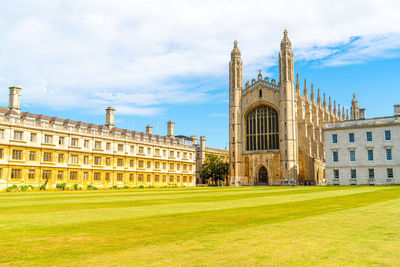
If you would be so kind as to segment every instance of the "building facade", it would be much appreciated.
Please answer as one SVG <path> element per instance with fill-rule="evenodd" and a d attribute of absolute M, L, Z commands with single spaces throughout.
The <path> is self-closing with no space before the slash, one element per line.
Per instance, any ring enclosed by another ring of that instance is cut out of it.
<path fill-rule="evenodd" d="M 322 130 L 324 122 L 338 122 L 348 119 L 348 115 L 334 100 L 332 105 L 330 96 L 328 103 L 324 94 L 322 99 L 318 88 L 317 99 L 315 99 L 314 86 L 311 84 L 311 92 L 309 96 L 306 80 L 304 80 L 303 95 L 301 91 L 299 77 L 294 75 L 294 57 L 291 44 L 286 29 L 280 45 L 279 62 L 279 81 L 267 77 L 263 78 L 260 70 L 257 78 L 243 84 L 243 63 L 241 59 L 241 53 L 235 40 L 229 65 L 229 167 L 230 184 L 235 186 L 244 185 L 320 184 L 325 183 L 325 164 L 324 141 Z"/>
<path fill-rule="evenodd" d="M 168 136 L 153 135 L 151 126 L 146 126 L 146 132 L 138 132 L 115 128 L 114 118 L 115 108 L 106 108 L 106 125 L 97 125 L 28 113 L 20 111 L 20 103 L 21 89 L 17 87 L 10 87 L 9 108 L 0 108 L 0 190 L 12 185 L 27 185 L 40 186 L 47 182 L 47 187 L 53 187 L 58 183 L 77 184 L 81 186 L 92 185 L 97 187 L 124 186 L 196 186 L 196 147 L 191 143 L 174 136 L 174 122 L 168 122 Z"/>
<path fill-rule="evenodd" d="M 365 110 L 359 112 L 357 101 L 354 96 L 352 103 L 352 120 L 333 124 L 329 123 L 325 124 L 324 129 L 326 153 L 326 171 L 327 183 L 330 185 L 377 185 L 400 184 L 400 105 L 394 105 L 394 116 L 389 117 L 365 119 Z"/>

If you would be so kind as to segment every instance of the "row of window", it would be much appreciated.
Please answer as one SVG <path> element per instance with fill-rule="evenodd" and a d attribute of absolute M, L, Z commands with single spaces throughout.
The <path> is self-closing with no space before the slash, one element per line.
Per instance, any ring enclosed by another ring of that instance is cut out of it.
<path fill-rule="evenodd" d="M 192 183 L 193 179 L 191 176 L 182 176 L 182 180 L 180 176 L 173 177 L 175 176 L 170 175 L 168 181 L 171 182 L 175 182 L 179 183 L 181 182 L 185 183 L 187 182 Z M 138 182 L 151 182 L 151 174 L 144 175 L 142 174 L 138 174 L 137 177 Z M 11 179 L 21 179 L 21 175 L 22 171 L 21 169 L 11 169 Z M 69 171 L 69 181 L 78 181 L 79 179 L 77 171 Z M 157 173 L 154 177 L 154 182 L 167 182 L 167 175 L 157 175 Z M 45 180 L 51 179 L 52 171 L 50 170 L 42 170 L 42 179 Z M 96 171 L 93 175 L 93 181 L 101 181 L 102 177 L 102 173 Z M 62 181 L 64 180 L 64 171 L 57 171 L 57 180 Z M 124 182 L 124 177 L 123 173 L 117 173 L 116 182 Z M 28 172 L 28 179 L 35 179 L 35 170 L 31 169 Z M 89 181 L 89 172 L 82 172 L 82 181 Z M 109 183 L 110 180 L 110 173 L 104 173 L 104 180 Z M 134 174 L 131 173 L 127 178 L 129 178 L 129 182 L 134 182 Z M 2 169 L 0 169 L 0 178 L 2 174 Z"/>
<path fill-rule="evenodd" d="M 375 177 L 375 173 L 373 168 L 369 169 L 368 170 L 368 178 L 370 179 L 374 179 Z M 350 172 L 350 177 L 353 179 L 357 179 L 357 173 L 356 169 L 351 169 Z M 387 168 L 387 178 L 393 178 L 393 168 Z M 338 169 L 334 169 L 336 170 L 333 170 L 334 175 L 334 179 L 339 179 L 340 177 L 340 173 Z"/>
<path fill-rule="evenodd" d="M 373 141 L 373 136 L 371 131 L 367 131 L 369 132 L 366 132 L 366 140 L 369 142 Z M 391 139 L 391 131 L 389 130 L 385 130 L 385 139 L 386 141 L 390 141 Z M 332 134 L 332 142 L 333 144 L 337 144 L 338 142 L 338 138 L 337 134 Z M 351 143 L 355 142 L 355 137 L 354 133 L 349 133 L 349 142 Z"/>
<path fill-rule="evenodd" d="M 147 148 L 146 151 L 144 146 L 137 146 L 137 154 L 144 154 L 151 155 L 151 148 Z M 23 131 L 14 131 L 13 140 L 22 141 L 23 139 Z M 52 135 L 44 135 L 43 142 L 47 144 L 54 144 L 53 142 L 54 136 Z M 174 157 L 181 158 L 181 152 L 179 151 L 169 150 L 168 157 Z M 79 138 L 71 138 L 70 145 L 74 147 L 79 147 Z M 94 149 L 102 149 L 103 142 L 99 141 L 94 141 Z M 182 159 L 192 159 L 192 153 L 182 152 Z M 37 138 L 37 133 L 30 133 L 30 142 L 36 142 Z M 58 136 L 58 145 L 65 145 L 65 137 Z M 117 144 L 117 149 L 120 153 L 124 151 L 124 144 Z M 161 150 L 158 148 L 154 148 L 154 156 L 161 156 Z M 84 138 L 84 148 L 89 148 L 90 141 Z M 110 152 L 112 143 L 110 142 L 106 142 L 106 150 Z M 167 150 L 163 148 L 162 153 L 163 157 L 167 157 Z M 131 145 L 130 148 L 130 152 L 133 153 L 135 152 L 135 146 Z M 4 132 L 4 130 L 0 130 L 0 131 Z"/>
<path fill-rule="evenodd" d="M 374 161 L 374 150 L 372 149 L 368 149 L 367 152 L 367 160 L 370 161 Z M 356 160 L 356 155 L 355 150 L 350 150 L 349 152 L 349 156 L 350 162 L 355 162 Z M 392 160 L 392 150 L 391 148 L 387 148 L 386 150 L 385 148 L 386 156 L 386 160 Z M 338 151 L 333 151 L 333 162 L 339 162 L 339 155 Z"/>

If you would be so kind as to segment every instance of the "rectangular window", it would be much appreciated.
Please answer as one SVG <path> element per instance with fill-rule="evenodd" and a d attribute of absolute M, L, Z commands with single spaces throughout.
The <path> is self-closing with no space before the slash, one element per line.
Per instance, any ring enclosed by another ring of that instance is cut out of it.
<path fill-rule="evenodd" d="M 385 140 L 387 141 L 391 140 L 391 131 L 389 130 L 385 130 Z"/>
<path fill-rule="evenodd" d="M 351 142 L 351 143 L 355 141 L 354 134 L 355 133 L 349 133 L 349 142 Z"/>
<path fill-rule="evenodd" d="M 111 162 L 110 158 L 106 158 L 106 166 L 110 166 Z"/>
<path fill-rule="evenodd" d="M 51 144 L 52 144 L 53 140 L 53 136 L 51 135 L 45 135 L 44 138 L 44 143 Z"/>
<path fill-rule="evenodd" d="M 123 174 L 121 173 L 117 173 L 117 180 L 118 182 L 122 182 L 123 180 Z"/>
<path fill-rule="evenodd" d="M 64 145 L 65 138 L 60 136 L 59 139 L 59 145 Z"/>
<path fill-rule="evenodd" d="M 0 129 L 0 138 L 3 139 L 4 137 L 4 129 Z"/>
<path fill-rule="evenodd" d="M 134 181 L 134 174 L 130 173 L 132 174 L 129 174 L 129 181 L 132 182 Z"/>
<path fill-rule="evenodd" d="M 35 133 L 31 133 L 30 136 L 30 141 L 32 142 L 36 142 L 37 134 Z"/>
<path fill-rule="evenodd" d="M 147 148 L 147 155 L 151 155 L 151 148 Z"/>
<path fill-rule="evenodd" d="M 22 160 L 22 150 L 13 150 L 12 157 L 13 160 Z"/>
<path fill-rule="evenodd" d="M 94 159 L 94 165 L 101 165 L 101 157 L 99 157 L 95 156 Z"/>
<path fill-rule="evenodd" d="M 191 161 L 192 157 L 192 153 L 189 153 L 189 158 Z"/>
<path fill-rule="evenodd" d="M 72 138 L 71 141 L 71 146 L 78 146 L 79 144 L 79 139 L 77 138 Z"/>
<path fill-rule="evenodd" d="M 164 182 L 165 184 L 166 180 L 166 175 L 163 175 L 162 178 L 162 182 Z"/>
<path fill-rule="evenodd" d="M 372 132 L 366 132 L 366 137 L 368 142 L 372 141 Z"/>
<path fill-rule="evenodd" d="M 337 170 L 333 170 L 334 174 L 334 178 L 337 179 L 339 179 L 339 170 L 335 169 Z"/>
<path fill-rule="evenodd" d="M 160 156 L 160 149 L 155 149 L 155 156 Z"/>
<path fill-rule="evenodd" d="M 106 150 L 109 150 L 107 151 L 111 150 L 111 143 L 106 143 Z"/>
<path fill-rule="evenodd" d="M 393 178 L 393 169 L 391 168 L 387 168 L 387 178 Z"/>
<path fill-rule="evenodd" d="M 123 167 L 123 159 L 117 159 L 117 166 L 121 167 L 122 165 Z"/>
<path fill-rule="evenodd" d="M 151 175 L 148 174 L 147 177 L 147 182 L 151 182 Z"/>
<path fill-rule="evenodd" d="M 95 148 L 97 149 L 101 149 L 101 142 L 99 141 L 95 141 Z"/>
<path fill-rule="evenodd" d="M 177 155 L 178 160 L 180 157 L 180 152 L 178 150 Z"/>
<path fill-rule="evenodd" d="M 109 182 L 110 180 L 110 173 L 106 173 L 105 176 L 105 181 Z"/>
<path fill-rule="evenodd" d="M 51 179 L 51 170 L 43 170 L 42 177 L 43 180 L 46 180 Z"/>
<path fill-rule="evenodd" d="M 134 165 L 134 161 L 135 160 L 131 159 L 129 164 L 131 168 L 132 167 L 133 169 Z"/>
<path fill-rule="evenodd" d="M 147 168 L 150 169 L 151 167 L 151 162 L 149 161 L 147 161 Z"/>
<path fill-rule="evenodd" d="M 84 156 L 83 160 L 83 164 L 85 164 L 85 165 L 89 164 L 89 157 L 88 156 Z"/>
<path fill-rule="evenodd" d="M 338 162 L 339 161 L 338 152 L 339 151 L 333 151 L 333 162 Z"/>
<path fill-rule="evenodd" d="M 180 171 L 180 164 L 177 164 L 177 171 Z"/>
<path fill-rule="evenodd" d="M 1 147 L 0 152 L 0 159 L 3 158 L 3 149 Z"/>
<path fill-rule="evenodd" d="M 183 183 L 186 183 L 187 181 L 187 176 L 183 176 Z"/>
<path fill-rule="evenodd" d="M 182 169 L 183 167 L 183 171 L 186 171 L 187 169 L 187 164 L 183 164 Z"/>
<path fill-rule="evenodd" d="M 368 171 L 369 175 L 369 179 L 374 179 L 375 178 L 374 175 L 374 169 L 369 169 Z"/>
<path fill-rule="evenodd" d="M 100 181 L 101 179 L 101 173 L 97 172 L 94 173 L 94 179 L 93 177 L 94 181 Z"/>
<path fill-rule="evenodd" d="M 373 161 L 374 159 L 373 154 L 373 150 L 367 150 L 368 157 L 368 161 Z"/>
<path fill-rule="evenodd" d="M 163 165 L 163 170 L 166 170 L 166 163 L 164 161 L 162 165 Z"/>
<path fill-rule="evenodd" d="M 29 160 L 31 161 L 35 161 L 36 156 L 36 152 L 34 151 L 30 151 L 29 156 Z"/>
<path fill-rule="evenodd" d="M 44 152 L 43 155 L 43 161 L 47 162 L 51 162 L 52 160 L 52 153 L 48 152 Z"/>
<path fill-rule="evenodd" d="M 83 172 L 83 180 L 86 181 L 88 180 L 88 172 Z"/>
<path fill-rule="evenodd" d="M 59 154 L 58 157 L 58 161 L 59 163 L 63 163 L 64 161 L 64 154 Z"/>
<path fill-rule="evenodd" d="M 175 169 L 174 168 L 174 164 L 172 163 L 170 163 L 169 168 L 171 170 Z"/>
<path fill-rule="evenodd" d="M 144 161 L 143 160 L 139 160 L 138 163 L 138 168 L 143 168 L 144 166 Z"/>
<path fill-rule="evenodd" d="M 163 157 L 166 157 L 167 153 L 166 150 L 163 150 Z"/>
<path fill-rule="evenodd" d="M 169 181 L 169 182 L 173 183 L 171 182 L 174 182 L 174 177 L 172 176 L 170 176 Z"/>
<path fill-rule="evenodd" d="M 171 150 L 169 154 L 169 157 L 174 157 L 174 151 Z"/>
<path fill-rule="evenodd" d="M 134 147 L 132 144 L 130 147 L 130 153 L 133 154 L 134 154 Z"/>
<path fill-rule="evenodd" d="M 62 181 L 63 179 L 63 171 L 58 171 L 57 176 L 57 180 Z"/>
<path fill-rule="evenodd" d="M 35 179 L 35 170 L 30 169 L 28 173 L 28 179 Z"/>
<path fill-rule="evenodd" d="M 180 176 L 177 176 L 177 183 L 180 183 Z"/>
<path fill-rule="evenodd" d="M 70 174 L 70 180 L 77 180 L 78 176 L 78 175 L 77 171 L 71 171 Z"/>
<path fill-rule="evenodd" d="M 20 179 L 21 177 L 21 170 L 19 169 L 12 169 L 11 174 L 11 179 Z"/>
<path fill-rule="evenodd" d="M 356 179 L 357 178 L 356 171 L 355 169 L 351 169 L 351 177 L 352 179 Z"/>
<path fill-rule="evenodd" d="M 332 134 L 332 143 L 336 144 L 338 142 L 337 135 L 338 134 Z"/>
<path fill-rule="evenodd" d="M 85 148 L 89 148 L 89 140 L 84 140 L 84 146 Z"/>
<path fill-rule="evenodd" d="M 144 154 L 144 147 L 139 147 L 138 150 L 139 155 L 140 154 Z"/>
<path fill-rule="evenodd" d="M 386 149 L 386 160 L 392 160 L 392 149 Z"/>
<path fill-rule="evenodd" d="M 192 171 L 192 165 L 189 165 L 189 171 Z"/>
<path fill-rule="evenodd" d="M 161 169 L 160 168 L 160 163 L 159 162 L 155 162 L 155 167 L 153 167 L 157 170 Z"/>
<path fill-rule="evenodd" d="M 78 162 L 78 155 L 71 155 L 70 162 L 72 164 L 77 164 Z"/>
<path fill-rule="evenodd" d="M 21 131 L 14 131 L 14 140 L 19 140 L 20 142 L 23 138 L 23 132 Z"/>
<path fill-rule="evenodd" d="M 118 144 L 118 150 L 119 152 L 123 152 L 123 144 Z"/>
<path fill-rule="evenodd" d="M 143 174 L 138 174 L 138 180 L 139 182 L 143 182 Z"/>
<path fill-rule="evenodd" d="M 159 175 L 155 175 L 155 182 L 159 182 L 160 180 L 160 176 Z"/>
<path fill-rule="evenodd" d="M 187 159 L 187 152 L 184 152 L 183 155 L 183 159 Z"/>
<path fill-rule="evenodd" d="M 355 161 L 355 151 L 353 150 L 348 152 L 350 152 L 350 161 L 353 162 Z"/>

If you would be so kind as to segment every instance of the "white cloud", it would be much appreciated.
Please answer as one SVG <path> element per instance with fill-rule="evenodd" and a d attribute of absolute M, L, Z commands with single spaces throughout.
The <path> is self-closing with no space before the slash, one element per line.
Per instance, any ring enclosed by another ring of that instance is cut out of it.
<path fill-rule="evenodd" d="M 53 0 L 17 1 L 0 2 L 0 85 L 3 89 L 15 84 L 24 87 L 23 102 L 32 105 L 43 105 L 55 109 L 84 109 L 103 112 L 104 107 L 110 105 L 120 107 L 119 113 L 142 115 L 153 115 L 163 110 L 160 105 L 167 104 L 199 102 L 206 101 L 215 94 L 215 84 L 227 84 L 227 67 L 233 40 L 238 39 L 245 66 L 245 80 L 255 77 L 259 68 L 265 69 L 277 63 L 277 55 L 283 28 L 287 27 L 296 53 L 296 60 L 322 60 L 325 65 L 353 64 L 377 57 L 398 57 L 394 51 L 400 47 L 400 2 L 396 1 L 213 1 L 131 1 L 115 0 L 57 1 Z M 4 91 L 1 97 L 5 99 L 7 95 Z"/>

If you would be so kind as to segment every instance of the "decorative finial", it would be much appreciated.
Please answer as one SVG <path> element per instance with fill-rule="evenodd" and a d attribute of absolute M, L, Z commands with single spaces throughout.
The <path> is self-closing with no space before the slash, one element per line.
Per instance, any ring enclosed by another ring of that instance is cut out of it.
<path fill-rule="evenodd" d="M 284 28 L 284 37 L 287 37 L 287 33 L 288 33 L 286 28 L 285 30 Z"/>
<path fill-rule="evenodd" d="M 263 79 L 262 78 L 261 70 L 259 70 L 258 79 L 259 80 Z"/>
<path fill-rule="evenodd" d="M 353 94 L 353 98 L 356 98 L 356 95 L 354 91 Z"/>

